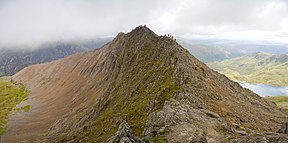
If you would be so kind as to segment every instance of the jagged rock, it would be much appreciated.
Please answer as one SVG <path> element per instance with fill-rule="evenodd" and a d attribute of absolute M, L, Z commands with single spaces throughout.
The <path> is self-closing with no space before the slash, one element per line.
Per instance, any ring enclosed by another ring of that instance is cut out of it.
<path fill-rule="evenodd" d="M 191 143 L 208 143 L 207 139 L 204 137 L 193 137 L 190 142 Z"/>
<path fill-rule="evenodd" d="M 284 134 L 288 134 L 288 122 L 286 122 L 282 124 L 280 129 L 279 129 L 278 133 Z"/>
<path fill-rule="evenodd" d="M 126 121 L 124 120 L 119 126 L 118 130 L 114 136 L 110 138 L 107 142 L 110 143 L 144 143 L 141 139 L 135 136 L 134 135 L 132 130 Z"/>
<path fill-rule="evenodd" d="M 163 135 L 165 132 L 165 127 L 161 127 L 158 132 L 158 134 Z"/>
<path fill-rule="evenodd" d="M 113 136 L 119 123 L 117 119 L 123 119 L 130 123 L 137 135 L 141 135 L 147 140 L 163 141 L 171 143 L 189 143 L 193 137 L 202 137 L 211 143 L 226 142 L 226 137 L 240 136 L 229 128 L 233 122 L 243 126 L 247 132 L 276 131 L 276 124 L 287 120 L 287 113 L 278 109 L 276 105 L 246 89 L 242 88 L 239 84 L 214 71 L 198 60 L 171 38 L 159 36 L 146 27 L 141 26 L 128 33 L 121 33 L 112 41 L 101 48 L 91 52 L 81 53 L 50 63 L 28 67 L 13 76 L 13 80 L 30 87 L 33 99 L 28 99 L 31 103 L 30 114 L 23 114 L 23 118 L 19 117 L 15 124 L 9 128 L 18 130 L 14 132 L 10 132 L 5 141 L 16 142 L 26 141 L 30 138 L 43 138 L 47 142 L 105 142 L 109 137 Z M 119 128 L 119 132 L 109 141 L 122 142 L 134 142 L 138 141 L 127 124 L 123 123 Z M 37 126 L 32 123 L 37 122 Z"/>
<path fill-rule="evenodd" d="M 218 118 L 214 118 L 202 111 L 197 108 L 191 107 L 189 101 L 184 101 L 180 102 L 172 98 L 171 101 L 166 101 L 164 106 L 162 110 L 157 112 L 154 112 L 149 115 L 146 123 L 146 127 L 142 135 L 148 140 L 157 136 L 162 136 L 170 142 L 174 143 L 178 142 L 182 143 L 193 142 L 198 143 L 196 142 L 203 143 L 208 142 L 207 135 L 214 139 L 211 141 L 218 142 L 224 137 L 215 131 L 218 129 L 214 126 L 224 126 Z"/>
<path fill-rule="evenodd" d="M 240 137 L 236 139 L 233 140 L 233 142 L 238 143 L 288 143 L 288 137 L 287 135 L 279 134 L 275 134 L 277 133 L 271 134 L 272 133 L 267 134 L 263 133 L 265 134 L 250 134 L 246 136 Z"/>
<path fill-rule="evenodd" d="M 209 116 L 213 118 L 220 118 L 220 116 L 218 114 L 211 111 L 205 110 L 206 109 L 201 109 L 201 111 L 205 113 Z"/>
<path fill-rule="evenodd" d="M 247 132 L 238 130 L 234 130 L 234 132 L 242 135 L 247 135 Z"/>

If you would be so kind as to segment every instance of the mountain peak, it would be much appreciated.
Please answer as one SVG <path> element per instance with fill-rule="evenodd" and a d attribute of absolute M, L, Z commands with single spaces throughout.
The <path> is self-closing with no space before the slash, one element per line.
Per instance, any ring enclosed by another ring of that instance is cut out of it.
<path fill-rule="evenodd" d="M 114 136 L 118 138 L 119 133 L 134 132 L 134 136 L 140 137 L 153 143 L 156 138 L 163 138 L 168 142 L 193 142 L 200 139 L 206 141 L 211 139 L 217 142 L 234 142 L 226 140 L 229 135 L 232 139 L 239 136 L 237 132 L 250 132 L 278 130 L 278 124 L 287 120 L 287 114 L 283 111 L 278 109 L 276 105 L 260 97 L 224 76 L 212 70 L 185 50 L 169 35 L 159 36 L 145 26 L 139 26 L 127 34 L 119 33 L 115 39 L 99 49 L 94 51 L 75 55 L 50 63 L 28 67 L 13 76 L 13 80 L 22 83 L 31 89 L 33 100 L 40 101 L 36 104 L 28 99 L 27 103 L 31 103 L 30 114 L 21 114 L 22 118 L 17 118 L 14 125 L 7 129 L 6 138 L 12 142 L 18 142 L 33 139 L 43 138 L 43 142 L 105 142 Z M 37 126 L 29 124 L 37 121 Z M 117 134 L 117 127 L 121 125 Z"/>
<path fill-rule="evenodd" d="M 158 36 L 157 34 L 156 34 L 145 25 L 140 25 L 135 28 L 130 32 L 126 33 L 120 32 L 114 39 L 111 47 L 117 47 L 117 49 L 125 49 L 130 48 L 136 50 L 138 54 L 138 52 L 144 51 L 148 48 L 149 49 L 154 48 L 163 50 L 163 48 L 168 49 L 183 49 L 176 41 L 171 35 L 167 34 Z M 131 49 L 127 51 L 131 52 Z"/>
<path fill-rule="evenodd" d="M 157 34 L 156 34 L 150 29 L 145 25 L 139 25 L 139 26 L 132 30 L 131 32 L 127 33 L 127 34 L 135 36 L 140 35 L 149 35 L 155 37 L 153 36 L 157 36 Z"/>
<path fill-rule="evenodd" d="M 127 33 L 127 35 L 130 35 L 134 37 L 140 37 L 138 36 L 146 37 L 146 39 L 149 38 L 158 38 L 167 43 L 171 43 L 171 42 L 175 44 L 176 42 L 177 44 L 176 40 L 172 35 L 168 34 L 158 36 L 157 34 L 156 34 L 150 29 L 145 25 L 139 25 L 139 26 L 132 30 L 131 32 Z"/>
<path fill-rule="evenodd" d="M 153 38 L 155 38 L 159 36 L 156 34 L 145 25 L 140 25 L 138 26 L 131 31 L 127 33 L 122 32 L 118 33 L 116 37 L 115 37 L 113 41 L 118 41 L 119 39 L 123 39 L 125 37 L 129 37 L 133 39 L 139 40 L 144 38 L 144 40 L 150 38 L 148 39 Z"/>
<path fill-rule="evenodd" d="M 130 32 L 126 33 L 126 34 L 122 32 L 118 33 L 117 35 L 113 41 L 117 41 L 119 39 L 123 39 L 120 37 L 128 37 L 135 40 L 139 42 L 144 42 L 151 41 L 151 40 L 155 42 L 155 40 L 160 40 L 167 44 L 170 43 L 177 43 L 175 38 L 171 35 L 170 34 L 166 34 L 158 36 L 155 32 L 150 29 L 145 25 L 139 25 Z M 143 40 L 145 41 L 140 41 Z M 180 46 L 179 43 L 178 45 Z"/>
<path fill-rule="evenodd" d="M 145 32 L 153 32 L 155 34 L 152 30 L 145 25 L 140 25 L 138 26 L 131 31 L 132 32 L 138 31 Z"/>

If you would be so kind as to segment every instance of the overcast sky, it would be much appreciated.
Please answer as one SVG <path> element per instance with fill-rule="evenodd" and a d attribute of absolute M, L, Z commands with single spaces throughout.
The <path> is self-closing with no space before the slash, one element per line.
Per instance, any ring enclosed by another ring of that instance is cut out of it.
<path fill-rule="evenodd" d="M 0 0 L 0 46 L 7 46 L 37 44 L 42 42 L 49 41 L 90 38 L 108 36 L 113 36 L 122 31 L 127 32 L 140 24 L 145 24 L 158 34 L 169 33 L 175 35 L 187 37 L 216 37 L 240 39 L 274 40 L 288 43 L 288 0 Z"/>

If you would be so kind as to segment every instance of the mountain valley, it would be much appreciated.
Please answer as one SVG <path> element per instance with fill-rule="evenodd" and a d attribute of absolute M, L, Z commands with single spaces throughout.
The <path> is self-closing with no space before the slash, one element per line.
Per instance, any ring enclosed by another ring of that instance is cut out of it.
<path fill-rule="evenodd" d="M 77 53 L 58 60 L 47 63 L 29 66 L 12 76 L 12 81 L 17 84 L 23 84 L 29 92 L 28 98 L 20 104 L 29 106 L 29 112 L 17 112 L 13 114 L 8 122 L 5 134 L 1 137 L 1 141 L 6 142 L 101 142 L 117 143 L 121 142 L 198 142 L 202 143 L 233 142 L 239 143 L 250 142 L 287 142 L 287 127 L 281 128 L 288 120 L 287 112 L 277 107 L 275 103 L 263 98 L 233 81 L 213 70 L 193 56 L 172 38 L 167 36 L 159 36 L 145 26 L 139 26 L 127 33 L 119 33 L 116 37 L 101 48 L 90 51 Z"/>
<path fill-rule="evenodd" d="M 288 55 L 284 54 L 279 54 L 259 53 L 255 53 L 257 54 L 252 54 L 245 56 L 229 59 L 222 61 L 218 62 L 214 62 L 208 63 L 209 66 L 215 70 L 218 71 L 233 80 L 243 81 L 251 83 L 257 83 L 268 84 L 278 86 L 288 86 Z"/>

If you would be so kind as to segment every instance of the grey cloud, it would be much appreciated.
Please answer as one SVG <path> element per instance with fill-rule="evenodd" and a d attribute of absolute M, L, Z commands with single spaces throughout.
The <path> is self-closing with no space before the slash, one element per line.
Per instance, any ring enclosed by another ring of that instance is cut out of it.
<path fill-rule="evenodd" d="M 83 38 L 90 38 L 104 36 L 113 36 L 122 31 L 126 32 L 140 24 L 146 24 L 158 33 L 168 33 L 182 35 L 189 33 L 202 34 L 218 34 L 222 32 L 230 32 L 250 30 L 260 30 L 286 32 L 281 29 L 287 29 L 283 25 L 283 21 L 288 20 L 287 11 L 288 13 L 288 2 L 284 0 L 176 0 L 147 0 L 143 1 L 137 0 L 46 0 L 1 0 L 0 5 L 0 46 L 7 46 L 37 44 L 45 41 L 64 40 Z"/>
<path fill-rule="evenodd" d="M 274 0 L 217 0 L 196 0 L 187 2 L 187 7 L 178 14 L 179 15 L 176 20 L 176 26 L 181 25 L 180 28 L 175 30 L 181 33 L 187 31 L 187 29 L 194 30 L 201 33 L 202 28 L 199 32 L 196 28 L 201 27 L 209 31 L 202 31 L 203 32 L 209 33 L 210 27 L 216 28 L 221 31 L 222 30 L 271 30 L 273 31 L 281 29 L 280 22 L 288 18 L 286 14 L 288 11 L 288 9 L 286 1 Z M 269 12 L 265 11 L 272 4 L 282 6 L 274 9 Z M 212 29 L 211 33 L 215 32 Z"/>

